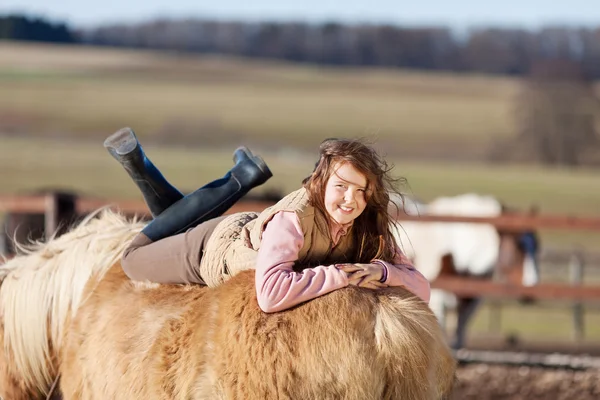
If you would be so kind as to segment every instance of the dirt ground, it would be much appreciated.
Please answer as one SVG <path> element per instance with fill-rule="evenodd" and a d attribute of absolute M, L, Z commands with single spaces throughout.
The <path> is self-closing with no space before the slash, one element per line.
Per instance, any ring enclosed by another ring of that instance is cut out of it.
<path fill-rule="evenodd" d="M 526 367 L 477 364 L 460 365 L 457 374 L 458 381 L 452 400 L 503 400 L 507 399 L 516 400 L 585 400 L 600 399 L 600 370 L 575 371 Z"/>

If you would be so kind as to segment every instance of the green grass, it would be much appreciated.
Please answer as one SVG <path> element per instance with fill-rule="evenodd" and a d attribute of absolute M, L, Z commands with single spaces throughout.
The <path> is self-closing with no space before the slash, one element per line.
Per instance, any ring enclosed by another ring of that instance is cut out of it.
<path fill-rule="evenodd" d="M 504 167 L 485 165 L 429 163 L 409 162 L 389 157 L 389 161 L 395 165 L 391 175 L 407 178 L 408 182 L 403 191 L 427 201 L 439 196 L 473 192 L 494 195 L 507 204 L 523 210 L 534 204 L 539 205 L 542 213 L 554 213 L 578 215 L 600 215 L 600 175 L 591 170 L 579 169 L 541 169 L 537 167 Z M 99 135 L 89 140 L 3 137 L 0 149 L 0 163 L 3 173 L 0 177 L 0 184 L 6 193 L 42 185 L 63 185 L 77 187 L 100 195 L 109 189 L 110 194 L 120 197 L 131 197 L 139 195 L 119 165 L 108 154 L 102 145 L 105 136 Z M 144 146 L 147 152 L 155 162 L 177 185 L 190 190 L 219 175 L 231 166 L 231 155 L 236 144 L 232 144 L 229 149 L 192 147 L 163 147 L 155 145 Z M 315 159 L 315 154 L 293 151 L 262 149 L 261 153 L 275 172 L 275 177 L 266 184 L 264 188 L 280 188 L 285 191 L 294 190 L 300 183 L 301 179 L 311 172 Z"/>
<path fill-rule="evenodd" d="M 5 126 L 19 131 L 46 135 L 56 133 L 89 136 L 102 132 L 106 134 L 126 125 L 132 126 L 143 137 L 171 134 L 199 142 L 219 139 L 220 143 L 241 137 L 255 142 L 311 148 L 325 137 L 374 135 L 391 150 L 403 155 L 438 147 L 452 157 L 451 150 L 471 148 L 475 155 L 487 152 L 492 138 L 507 137 L 514 133 L 512 101 L 519 86 L 518 80 L 470 75 L 437 74 L 375 69 L 341 69 L 210 57 L 178 56 L 161 53 L 62 46 L 48 46 L 0 43 L 0 118 Z"/>
<path fill-rule="evenodd" d="M 474 336 L 489 333 L 504 336 L 515 335 L 522 339 L 531 340 L 537 339 L 571 341 L 573 329 L 571 309 L 564 303 L 545 304 L 525 306 L 509 302 L 504 304 L 498 314 L 492 314 L 489 306 L 485 303 L 475 315 L 470 326 L 470 334 Z M 584 312 L 584 339 L 596 343 L 600 340 L 600 309 L 589 307 Z M 490 332 L 490 326 L 499 326 L 499 332 Z M 499 318 L 499 321 L 492 321 L 492 318 Z"/>
<path fill-rule="evenodd" d="M 417 163 L 405 163 L 399 162 L 398 167 L 399 172 L 407 176 L 414 192 L 428 199 L 438 196 L 443 193 L 448 195 L 459 194 L 471 191 L 493 195 L 504 201 L 509 205 L 524 209 L 535 205 L 539 206 L 541 212 L 576 214 L 600 214 L 600 191 L 596 185 L 600 184 L 598 173 L 593 170 L 558 168 L 553 169 L 530 166 L 474 166 L 469 164 Z"/>

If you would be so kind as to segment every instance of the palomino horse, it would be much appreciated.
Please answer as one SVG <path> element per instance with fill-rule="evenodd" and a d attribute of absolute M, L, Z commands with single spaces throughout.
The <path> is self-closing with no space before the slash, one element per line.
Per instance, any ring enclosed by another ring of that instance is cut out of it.
<path fill-rule="evenodd" d="M 105 210 L 98 218 L 90 218 L 67 233 L 14 258 L 1 267 L 0 276 L 4 278 L 0 290 L 1 339 L 0 354 L 0 397 L 13 400 L 43 398 L 57 376 L 61 376 L 59 388 L 64 400 L 125 399 L 256 399 L 275 398 L 298 399 L 448 399 L 454 383 L 456 365 L 439 324 L 427 305 L 403 288 L 376 290 L 348 287 L 280 313 L 265 314 L 257 306 L 253 271 L 243 271 L 218 287 L 155 284 L 129 281 L 121 270 L 119 260 L 125 246 L 142 227 L 142 223 L 131 221 Z"/>
<path fill-rule="evenodd" d="M 516 285 L 533 286 L 539 282 L 539 270 L 537 262 L 537 255 L 539 248 L 536 233 L 529 231 L 520 233 L 499 230 L 490 224 L 472 223 L 430 223 L 403 221 L 395 229 L 396 237 L 404 251 L 414 262 L 417 269 L 428 279 L 432 281 L 441 275 L 458 275 L 509 281 Z M 466 194 L 458 196 L 438 198 L 428 204 L 422 204 L 410 199 L 405 199 L 405 209 L 407 213 L 417 215 L 444 215 L 486 217 L 493 217 L 507 213 L 507 209 L 494 197 L 472 194 Z M 445 291 L 433 289 L 429 304 L 443 326 L 445 326 L 446 309 L 455 306 L 457 310 L 456 330 L 452 347 L 461 348 L 464 344 L 467 324 L 481 302 L 480 298 L 457 297 Z"/>

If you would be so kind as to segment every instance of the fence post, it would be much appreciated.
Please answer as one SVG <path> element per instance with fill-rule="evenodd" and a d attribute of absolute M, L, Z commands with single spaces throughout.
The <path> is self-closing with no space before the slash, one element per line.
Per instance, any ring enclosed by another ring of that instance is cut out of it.
<path fill-rule="evenodd" d="M 578 342 L 584 339 L 584 310 L 582 302 L 574 302 L 572 306 L 572 319 L 573 325 L 572 336 L 575 341 Z M 570 259 L 569 266 L 570 281 L 572 285 L 577 286 L 581 285 L 583 281 L 584 267 L 584 263 L 583 258 L 580 252 L 574 252 Z"/>
<path fill-rule="evenodd" d="M 51 192 L 46 194 L 45 195 L 44 225 L 45 233 L 45 238 L 46 240 L 50 239 L 58 227 L 58 217 L 58 196 L 56 192 Z"/>
<path fill-rule="evenodd" d="M 72 193 L 66 192 L 51 192 L 46 194 L 44 198 L 45 202 L 44 218 L 45 239 L 47 240 L 56 234 L 58 235 L 68 230 L 71 224 L 77 220 L 77 211 L 76 209 L 78 196 Z"/>

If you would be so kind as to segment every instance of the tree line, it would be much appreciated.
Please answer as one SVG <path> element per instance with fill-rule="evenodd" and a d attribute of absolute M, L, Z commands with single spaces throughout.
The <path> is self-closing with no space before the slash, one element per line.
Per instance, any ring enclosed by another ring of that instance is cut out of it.
<path fill-rule="evenodd" d="M 187 19 L 183 20 L 158 20 L 132 25 L 113 25 L 82 31 L 80 41 L 90 44 L 178 50 L 189 52 L 214 53 L 285 60 L 329 65 L 376 66 L 418 69 L 475 72 L 516 75 L 527 74 L 536 61 L 542 59 L 568 59 L 581 65 L 587 76 L 600 79 L 600 28 L 547 27 L 535 30 L 500 28 L 476 28 L 461 37 L 446 27 L 429 27 L 411 28 L 388 25 L 347 25 L 336 23 L 315 24 L 262 22 L 258 23 Z"/>
<path fill-rule="evenodd" d="M 76 42 L 75 36 L 70 28 L 64 23 L 54 23 L 42 18 L 30 17 L 23 15 L 0 15 L 0 39 L 22 40 L 29 41 L 55 42 L 64 43 L 72 43 Z"/>
<path fill-rule="evenodd" d="M 0 39 L 32 40 L 168 50 L 203 53 L 214 53 L 248 57 L 268 58 L 327 65 L 352 66 L 374 66 L 516 75 L 527 75 L 539 60 L 566 59 L 579 64 L 587 77 L 594 79 L 600 78 L 600 28 L 548 27 L 532 30 L 505 28 L 483 28 L 473 29 L 460 36 L 447 27 L 405 27 L 389 25 L 356 25 L 333 23 L 312 24 L 299 22 L 244 22 L 197 19 L 163 19 L 134 24 L 117 24 L 78 30 L 71 29 L 68 25 L 20 15 L 0 16 Z"/>

